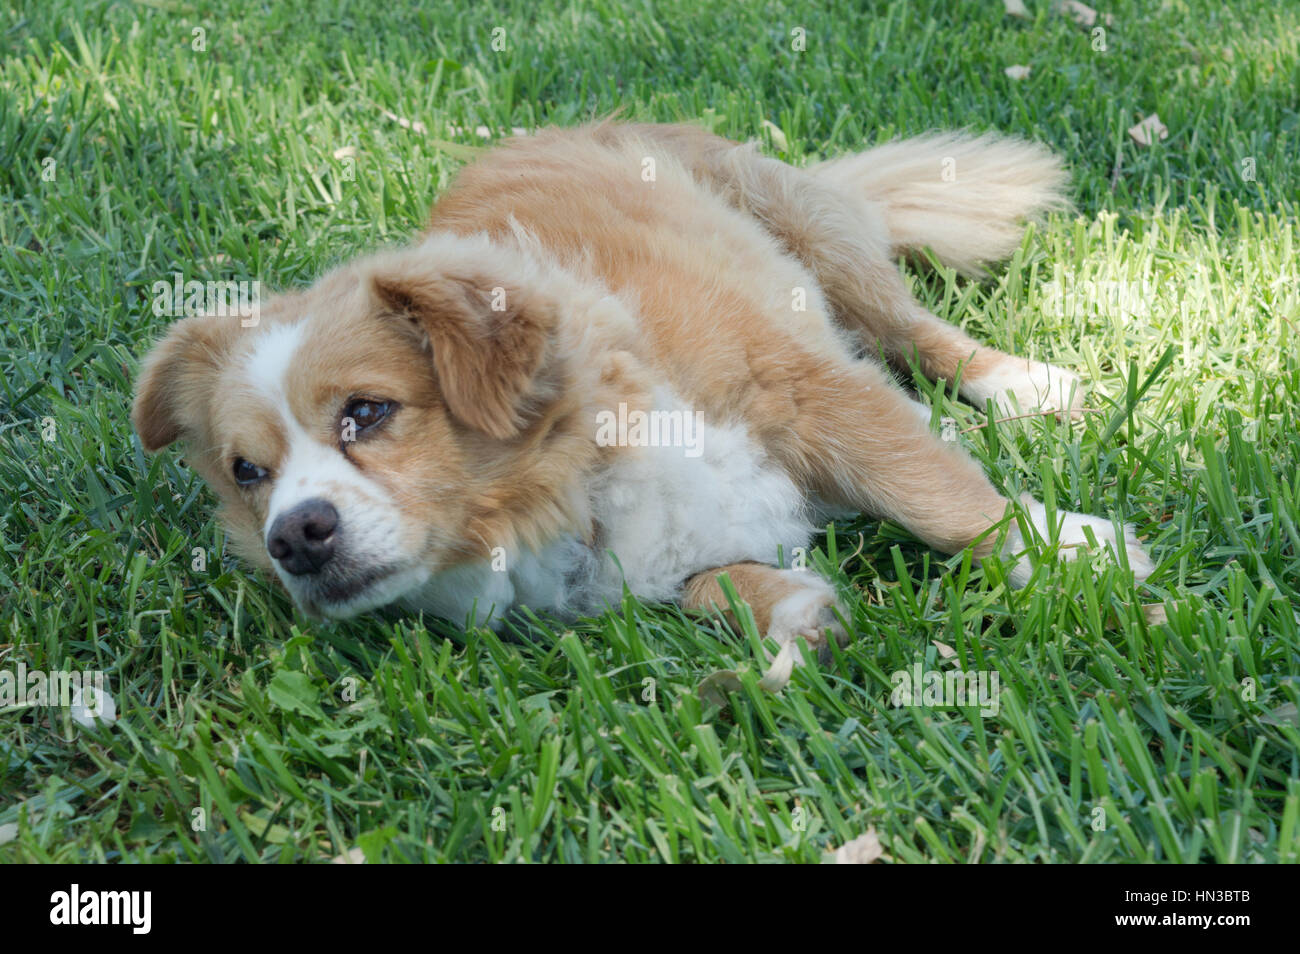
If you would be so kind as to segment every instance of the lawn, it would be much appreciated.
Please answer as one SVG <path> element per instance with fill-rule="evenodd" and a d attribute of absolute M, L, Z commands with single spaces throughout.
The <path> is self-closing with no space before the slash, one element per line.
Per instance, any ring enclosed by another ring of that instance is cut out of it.
<path fill-rule="evenodd" d="M 887 862 L 1274 862 L 1300 859 L 1300 280 L 1296 220 L 1300 183 L 1300 6 L 1257 0 L 1092 1 L 1114 18 L 1100 35 L 1032 0 L 1029 19 L 1005 16 L 1000 0 L 867 3 L 525 2 L 433 4 L 330 0 L 315 3 L 30 0 L 0 10 L 0 498 L 0 669 L 105 671 L 118 721 L 85 729 L 63 708 L 16 703 L 0 710 L 0 861 L 400 861 L 816 861 L 873 831 Z M 1078 370 L 1094 384 L 1083 420 L 994 420 L 923 382 L 920 389 L 1003 490 L 1134 523 L 1160 566 L 1140 588 L 1101 565 L 1044 563 L 1024 591 L 1007 589 L 1004 568 L 940 557 L 894 526 L 864 519 L 831 527 L 813 557 L 842 587 L 856 639 L 824 667 L 803 666 L 779 695 L 763 692 L 760 638 L 630 598 L 615 612 L 570 626 L 539 617 L 499 635 L 432 618 L 312 623 L 273 584 L 230 557 L 208 492 L 175 449 L 147 459 L 127 418 L 138 357 L 167 324 L 151 311 L 151 286 L 174 276 L 299 285 L 353 254 L 410 236 L 458 167 L 511 128 L 577 122 L 618 110 L 631 119 L 699 122 L 799 164 L 934 127 L 994 129 L 1040 139 L 1068 157 L 1077 209 L 1030 233 L 1011 263 L 979 282 L 908 266 L 909 280 L 930 307 L 993 345 Z M 998 674 L 998 709 L 893 706 L 891 679 L 917 666 Z M 1143 147 L 1126 130 L 1155 112 L 1168 138 Z"/>

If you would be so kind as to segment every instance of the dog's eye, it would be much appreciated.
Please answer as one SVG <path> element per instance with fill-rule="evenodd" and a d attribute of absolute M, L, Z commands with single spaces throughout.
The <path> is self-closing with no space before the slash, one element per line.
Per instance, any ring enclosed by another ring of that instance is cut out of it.
<path fill-rule="evenodd" d="M 350 418 L 354 423 L 358 434 L 368 430 L 382 422 L 391 412 L 393 406 L 391 402 L 368 399 L 356 399 L 349 402 L 345 407 L 343 413 L 344 418 Z"/>
<path fill-rule="evenodd" d="M 236 458 L 233 467 L 233 473 L 236 480 L 240 485 L 246 486 L 254 484 L 262 480 L 268 475 L 268 471 L 242 458 Z"/>

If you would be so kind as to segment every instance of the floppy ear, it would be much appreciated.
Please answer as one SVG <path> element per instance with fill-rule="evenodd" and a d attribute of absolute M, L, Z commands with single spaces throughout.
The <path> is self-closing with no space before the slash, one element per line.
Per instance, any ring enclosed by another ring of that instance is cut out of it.
<path fill-rule="evenodd" d="M 155 345 L 142 363 L 136 386 L 132 420 L 145 451 L 151 452 L 161 449 L 183 436 L 189 429 L 206 397 L 206 388 L 216 371 L 229 339 L 229 323 L 219 318 L 195 315 L 174 323 L 165 337 Z"/>
<path fill-rule="evenodd" d="M 411 319 L 429 344 L 440 389 L 451 413 L 465 424 L 499 440 L 517 436 L 549 391 L 544 372 L 556 309 L 534 293 L 484 278 L 420 274 L 422 263 L 394 260 L 372 273 L 372 289 L 386 309 Z"/>

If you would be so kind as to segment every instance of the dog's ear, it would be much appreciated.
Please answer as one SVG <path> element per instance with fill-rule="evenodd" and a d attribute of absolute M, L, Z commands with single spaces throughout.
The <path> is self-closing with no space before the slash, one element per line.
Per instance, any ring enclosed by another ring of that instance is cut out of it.
<path fill-rule="evenodd" d="M 533 292 L 482 276 L 428 274 L 423 263 L 395 259 L 376 268 L 371 277 L 372 289 L 386 311 L 410 322 L 430 348 L 439 388 L 451 414 L 466 425 L 495 438 L 508 439 L 519 434 L 550 392 L 546 370 L 551 334 L 555 326 L 555 307 Z"/>
<path fill-rule="evenodd" d="M 193 316 L 177 321 L 143 360 L 137 382 L 132 414 L 132 421 L 145 450 L 151 452 L 161 449 L 185 435 L 196 420 L 232 334 L 230 320 L 217 317 Z"/>

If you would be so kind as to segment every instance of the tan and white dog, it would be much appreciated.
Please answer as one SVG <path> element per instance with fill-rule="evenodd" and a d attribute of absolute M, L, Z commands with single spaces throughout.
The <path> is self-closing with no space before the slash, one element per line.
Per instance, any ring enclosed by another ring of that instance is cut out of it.
<path fill-rule="evenodd" d="M 190 461 L 220 496 L 232 541 L 245 557 L 274 571 L 298 605 L 312 614 L 341 618 L 391 604 L 476 623 L 520 605 L 564 615 L 596 612 L 623 593 L 703 609 L 726 607 L 717 576 L 727 574 L 765 632 L 783 646 L 801 635 L 817 646 L 836 625 L 834 589 L 814 572 L 777 569 L 778 551 L 808 546 L 820 507 L 862 511 L 895 521 L 940 552 L 990 554 L 1009 505 L 968 455 L 930 432 L 925 409 L 902 391 L 877 355 L 959 384 L 961 396 L 1007 410 L 1076 410 L 1080 380 L 1071 372 L 987 348 L 925 310 L 908 292 L 894 259 L 924 248 L 963 271 L 1006 256 L 1019 244 L 1024 220 L 1061 205 L 1062 167 L 1042 146 L 1003 138 L 938 135 L 897 142 L 802 170 L 692 127 L 606 123 L 512 139 L 463 170 L 435 207 L 428 232 L 409 247 L 362 258 L 264 304 L 255 328 L 236 318 L 190 317 L 175 323 L 143 364 L 132 416 L 145 450 L 185 440 Z M 1064 558 L 1095 540 L 1118 551 L 1139 579 L 1153 566 L 1130 530 L 1117 537 L 1111 520 L 1063 512 L 1051 529 L 1043 505 L 1027 501 L 1028 517 Z M 1029 577 L 1024 541 L 1012 521 L 1003 543 L 1017 585 Z M 943 181 L 943 162 L 955 163 L 957 182 Z"/>

